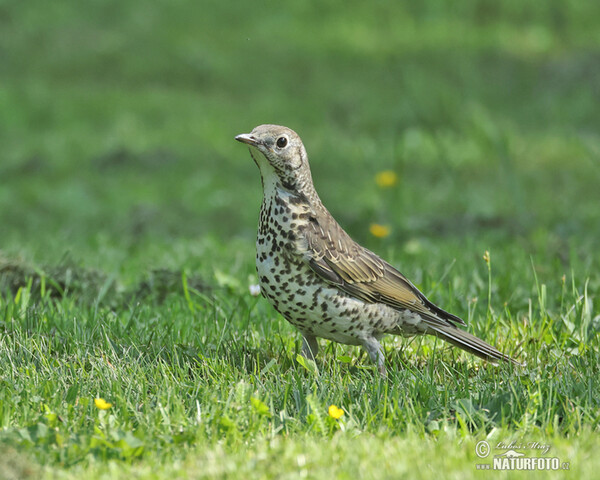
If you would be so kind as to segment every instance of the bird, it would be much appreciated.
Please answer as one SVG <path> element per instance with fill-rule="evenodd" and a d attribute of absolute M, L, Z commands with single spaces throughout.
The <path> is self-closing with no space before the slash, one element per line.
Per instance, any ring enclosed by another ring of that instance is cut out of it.
<path fill-rule="evenodd" d="M 285 126 L 266 124 L 255 127 L 250 133 L 237 135 L 234 139 L 249 146 L 250 155 L 260 170 L 263 192 L 256 243 L 256 269 L 261 292 L 277 311 L 300 332 L 303 338 L 301 354 L 307 359 L 314 360 L 319 348 L 317 337 L 344 344 L 362 346 L 383 377 L 387 375 L 383 350 L 380 341 L 387 334 L 407 336 L 431 334 L 486 360 L 496 364 L 498 360 L 516 364 L 520 363 L 460 327 L 466 325 L 462 319 L 436 306 L 399 271 L 376 254 L 354 241 L 338 223 L 323 204 L 314 186 L 306 150 L 299 135 Z"/>

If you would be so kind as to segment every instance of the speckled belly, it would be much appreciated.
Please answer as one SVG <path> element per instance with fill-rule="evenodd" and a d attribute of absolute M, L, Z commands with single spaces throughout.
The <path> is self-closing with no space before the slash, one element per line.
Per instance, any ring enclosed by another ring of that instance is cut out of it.
<path fill-rule="evenodd" d="M 288 321 L 302 332 L 350 345 L 360 345 L 364 338 L 371 336 L 379 338 L 388 332 L 411 334 L 420 333 L 416 326 L 420 323 L 418 315 L 408 312 L 401 312 L 383 304 L 370 304 L 346 294 L 317 276 L 308 265 L 300 260 L 296 262 L 288 261 L 285 256 L 274 255 L 266 246 L 257 245 L 257 271 L 262 293 L 270 302 Z"/>

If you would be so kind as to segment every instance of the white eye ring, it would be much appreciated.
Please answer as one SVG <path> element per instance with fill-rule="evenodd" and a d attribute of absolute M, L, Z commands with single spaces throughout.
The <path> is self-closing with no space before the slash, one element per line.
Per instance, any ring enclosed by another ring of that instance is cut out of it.
<path fill-rule="evenodd" d="M 278 148 L 284 148 L 287 146 L 288 142 L 288 141 L 287 137 L 283 136 L 282 136 L 277 139 L 276 144 Z"/>

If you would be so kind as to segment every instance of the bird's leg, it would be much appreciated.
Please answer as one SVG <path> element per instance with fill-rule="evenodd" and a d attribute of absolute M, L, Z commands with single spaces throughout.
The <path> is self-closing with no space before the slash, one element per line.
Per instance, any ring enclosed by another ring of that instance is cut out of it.
<path fill-rule="evenodd" d="M 380 373 L 383 378 L 387 377 L 387 373 L 385 365 L 385 361 L 382 347 L 378 340 L 374 337 L 368 337 L 362 340 L 362 344 L 365 349 L 369 355 L 372 362 L 376 364 Z"/>
<path fill-rule="evenodd" d="M 319 346 L 317 340 L 315 336 L 310 334 L 303 334 L 302 351 L 302 355 L 307 359 L 314 361 L 315 358 L 318 352 Z"/>

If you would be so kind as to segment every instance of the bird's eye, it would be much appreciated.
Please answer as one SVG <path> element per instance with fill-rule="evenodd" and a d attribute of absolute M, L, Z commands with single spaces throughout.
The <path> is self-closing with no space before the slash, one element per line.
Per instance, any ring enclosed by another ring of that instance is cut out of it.
<path fill-rule="evenodd" d="M 278 138 L 276 144 L 278 148 L 283 148 L 287 145 L 288 141 L 287 138 L 282 136 Z"/>

